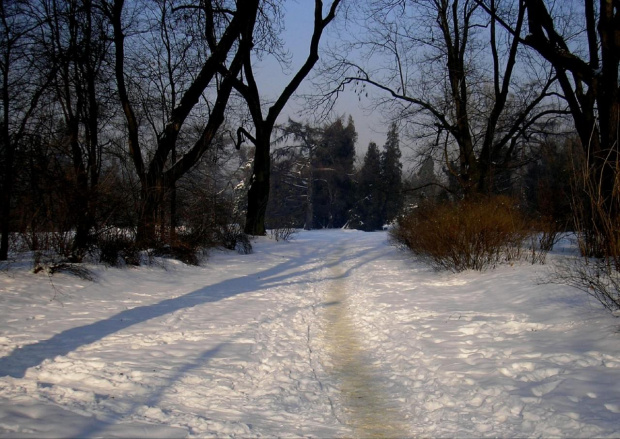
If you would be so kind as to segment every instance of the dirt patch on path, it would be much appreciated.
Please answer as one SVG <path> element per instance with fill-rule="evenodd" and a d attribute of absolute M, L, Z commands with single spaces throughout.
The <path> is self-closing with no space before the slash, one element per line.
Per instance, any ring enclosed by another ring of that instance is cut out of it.
<path fill-rule="evenodd" d="M 394 401 L 390 401 L 387 394 L 381 387 L 370 358 L 359 342 L 360 335 L 356 329 L 352 315 L 348 305 L 347 276 L 338 254 L 329 259 L 332 282 L 329 287 L 327 300 L 331 305 L 325 310 L 326 326 L 326 340 L 333 367 L 333 372 L 339 384 L 348 423 L 357 437 L 391 438 L 396 437 L 406 437 L 410 435 L 402 422 L 402 416 L 399 412 Z"/>

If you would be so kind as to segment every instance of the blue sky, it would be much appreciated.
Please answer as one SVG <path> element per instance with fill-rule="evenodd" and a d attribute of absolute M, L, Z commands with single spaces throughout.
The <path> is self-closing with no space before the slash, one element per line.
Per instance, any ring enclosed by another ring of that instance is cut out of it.
<path fill-rule="evenodd" d="M 285 30 L 283 37 L 287 50 L 292 54 L 292 63 L 291 68 L 284 72 L 279 64 L 272 59 L 266 59 L 258 66 L 257 71 L 258 80 L 263 90 L 268 92 L 264 95 L 272 99 L 277 96 L 296 70 L 306 60 L 312 31 L 312 23 L 314 11 L 314 2 L 310 0 L 286 0 L 285 5 Z M 361 159 L 370 141 L 374 141 L 381 146 L 385 141 L 385 132 L 387 128 L 378 115 L 370 114 L 361 107 L 357 96 L 351 91 L 343 94 L 337 103 L 334 116 L 344 114 L 349 114 L 353 116 L 358 134 L 357 151 Z M 299 120 L 305 118 L 297 113 L 304 108 L 299 100 L 292 99 L 284 110 L 280 119 L 283 123 L 289 117 Z M 328 28 L 323 36 L 322 45 L 328 44 L 335 36 Z M 311 90 L 311 81 L 307 78 L 297 92 L 307 92 Z M 325 0 L 326 5 L 331 4 Z M 330 26 L 337 24 L 332 22 Z"/>

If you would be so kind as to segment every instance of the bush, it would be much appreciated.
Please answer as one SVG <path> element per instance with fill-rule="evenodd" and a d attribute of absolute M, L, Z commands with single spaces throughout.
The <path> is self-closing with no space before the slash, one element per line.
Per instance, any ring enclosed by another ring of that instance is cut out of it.
<path fill-rule="evenodd" d="M 614 266 L 609 264 L 602 258 L 598 259 L 594 258 L 577 258 L 573 259 L 568 259 L 557 264 L 553 275 L 549 278 L 549 282 L 558 284 L 569 285 L 585 292 L 597 300 L 607 309 L 611 311 L 615 311 L 620 310 L 620 272 Z"/>
<path fill-rule="evenodd" d="M 36 270 L 38 266 L 42 264 L 53 263 L 58 260 L 68 260 L 71 254 L 71 245 L 73 237 L 71 232 L 40 232 L 29 230 L 20 234 L 20 240 L 21 244 L 17 249 L 20 251 L 29 251 L 33 252 L 34 258 L 34 269 Z"/>
<path fill-rule="evenodd" d="M 47 273 L 51 276 L 55 274 L 60 272 L 72 275 L 80 278 L 84 280 L 95 281 L 95 275 L 87 268 L 79 264 L 64 262 L 59 262 L 61 263 L 52 264 L 47 267 Z M 40 270 L 41 272 L 44 268 L 42 266 Z"/>
<path fill-rule="evenodd" d="M 294 217 L 289 215 L 284 216 L 276 217 L 270 219 L 269 226 L 269 233 L 272 239 L 274 239 L 277 241 L 290 241 L 297 232 L 296 221 Z"/>
<path fill-rule="evenodd" d="M 572 198 L 574 227 L 580 252 L 581 258 L 569 259 L 556 265 L 556 271 L 550 281 L 554 283 L 569 285 L 584 291 L 598 301 L 607 309 L 613 311 L 620 311 L 620 177 L 620 163 L 610 155 L 611 159 L 602 166 L 593 166 L 580 147 L 571 151 L 572 165 Z M 613 181 L 608 180 L 613 176 Z"/>
<path fill-rule="evenodd" d="M 457 272 L 468 269 L 481 270 L 494 267 L 499 263 L 512 261 L 521 258 L 523 245 L 531 234 L 528 222 L 518 209 L 513 199 L 501 196 L 484 199 L 437 205 L 424 205 L 401 217 L 390 233 L 392 240 L 406 247 L 439 269 L 445 269 Z"/>
<path fill-rule="evenodd" d="M 550 217 L 544 217 L 535 222 L 535 228 L 539 233 L 537 239 L 539 248 L 545 251 L 551 251 L 562 235 L 565 230 L 565 228 L 561 222 L 557 221 Z"/>
<path fill-rule="evenodd" d="M 206 254 L 206 249 L 203 245 L 204 238 L 190 231 L 183 231 L 177 234 L 172 244 L 163 244 L 158 246 L 152 250 L 152 256 L 166 257 L 178 260 L 188 265 L 198 266 L 200 262 L 200 254 Z"/>
<path fill-rule="evenodd" d="M 140 248 L 135 242 L 133 233 L 120 229 L 113 229 L 99 235 L 98 241 L 99 249 L 99 261 L 107 265 L 116 267 L 125 265 L 134 266 L 139 266 L 144 262 L 149 264 L 153 262 L 153 257 L 166 257 L 175 259 L 189 265 L 198 265 L 200 261 L 199 255 L 202 248 L 201 242 L 193 233 L 185 232 L 179 232 L 171 244 L 158 243 L 149 249 Z"/>
<path fill-rule="evenodd" d="M 133 236 L 125 231 L 120 229 L 115 229 L 104 232 L 98 236 L 99 257 L 99 261 L 107 265 L 115 267 L 123 265 L 140 266 L 140 250 L 136 245 Z"/>
<path fill-rule="evenodd" d="M 290 241 L 297 232 L 297 229 L 291 226 L 282 226 L 274 229 L 270 229 L 270 236 L 277 241 Z"/>
<path fill-rule="evenodd" d="M 252 253 L 252 245 L 247 234 L 246 235 L 238 224 L 229 224 L 227 225 L 221 225 L 217 230 L 217 240 L 220 244 L 223 247 L 230 250 L 235 250 L 242 254 L 248 254 Z"/>

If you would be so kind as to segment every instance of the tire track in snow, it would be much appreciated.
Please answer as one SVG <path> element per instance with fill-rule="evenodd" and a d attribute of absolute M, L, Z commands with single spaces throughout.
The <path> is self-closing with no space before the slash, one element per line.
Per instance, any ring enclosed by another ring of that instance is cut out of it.
<path fill-rule="evenodd" d="M 328 287 L 327 303 L 331 304 L 326 310 L 326 344 L 331 357 L 334 374 L 340 384 L 340 390 L 345 406 L 344 410 L 357 437 L 374 437 L 381 438 L 406 437 L 410 435 L 394 402 L 390 400 L 387 394 L 377 381 L 377 373 L 373 368 L 370 359 L 359 342 L 359 335 L 356 330 L 353 318 L 347 304 L 346 275 L 341 263 L 343 250 L 328 260 L 333 280 Z"/>

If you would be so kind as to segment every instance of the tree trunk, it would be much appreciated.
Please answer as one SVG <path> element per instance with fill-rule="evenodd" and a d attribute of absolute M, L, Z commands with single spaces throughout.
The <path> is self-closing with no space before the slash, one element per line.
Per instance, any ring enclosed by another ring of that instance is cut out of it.
<path fill-rule="evenodd" d="M 85 171 L 77 175 L 76 181 L 74 203 L 72 207 L 76 211 L 74 219 L 75 223 L 75 236 L 73 240 L 71 254 L 70 258 L 71 262 L 81 262 L 90 244 L 91 234 L 91 229 L 93 224 L 92 215 L 89 206 L 89 195 L 90 191 L 88 185 L 88 178 Z"/>
<path fill-rule="evenodd" d="M 309 162 L 309 173 L 307 185 L 307 199 L 306 216 L 304 228 L 306 230 L 313 230 L 314 205 L 313 201 L 314 193 L 314 174 L 313 170 L 312 157 L 310 157 Z"/>
<path fill-rule="evenodd" d="M 144 248 L 152 247 L 157 244 L 158 240 L 157 227 L 157 214 L 159 209 L 162 205 L 163 199 L 163 188 L 160 180 L 156 180 L 149 182 L 143 186 L 141 193 L 141 201 L 142 205 L 140 211 L 140 216 L 138 221 L 136 241 L 139 247 Z"/>
<path fill-rule="evenodd" d="M 265 222 L 265 216 L 269 197 L 270 181 L 270 137 L 264 134 L 256 138 L 256 147 L 253 174 L 248 194 L 248 208 L 246 216 L 245 233 L 250 235 L 261 236 L 266 235 Z"/>
<path fill-rule="evenodd" d="M 261 108 L 262 102 L 257 84 L 255 80 L 252 65 L 251 51 L 247 51 L 243 61 L 246 84 L 240 80 L 236 82 L 235 87 L 246 100 L 255 126 L 256 136 L 253 142 L 256 148 L 255 152 L 254 169 L 248 196 L 248 208 L 246 216 L 245 233 L 253 235 L 265 235 L 265 215 L 269 198 L 270 182 L 270 145 L 271 135 L 277 119 L 286 104 L 319 59 L 319 44 L 324 28 L 334 19 L 340 0 L 334 0 L 329 8 L 329 14 L 323 19 L 323 4 L 321 0 L 315 0 L 314 23 L 314 29 L 310 44 L 310 50 L 305 62 L 293 76 L 273 105 L 269 108 L 267 117 L 263 119 Z M 251 33 L 244 40 L 251 40 Z M 253 32 L 253 26 L 247 29 Z"/>
<path fill-rule="evenodd" d="M 9 126 L 9 89 L 8 68 L 10 60 L 8 51 L 3 58 L 3 63 L 2 102 L 2 120 L 0 128 L 0 151 L 4 150 L 3 170 L 2 190 L 0 196 L 0 231 L 1 235 L 0 242 L 0 260 L 8 260 L 8 252 L 10 228 L 10 223 L 11 201 L 13 189 L 14 146 L 11 140 Z"/>
<path fill-rule="evenodd" d="M 11 201 L 13 189 L 13 161 L 14 153 L 8 134 L 4 131 L 9 131 L 5 125 L 2 130 L 2 146 L 5 151 L 2 187 L 0 202 L 1 218 L 0 230 L 1 234 L 0 251 L 0 260 L 8 260 L 8 254 L 10 227 L 10 223 Z"/>
<path fill-rule="evenodd" d="M 177 235 L 176 231 L 177 227 L 177 199 L 176 182 L 170 182 L 170 210 L 169 214 L 170 216 L 169 220 L 170 226 L 169 237 L 169 241 L 171 245 L 175 244 L 177 240 Z M 175 144 L 172 149 L 171 158 L 172 163 L 176 163 L 177 159 L 176 146 Z"/>
<path fill-rule="evenodd" d="M 93 6 L 91 0 L 83 0 L 85 15 L 83 47 L 83 63 L 84 79 L 86 87 L 83 91 L 85 95 L 84 107 L 87 115 L 87 120 L 84 124 L 85 140 L 87 147 L 87 157 L 82 159 L 83 164 L 80 168 L 83 174 L 78 174 L 77 183 L 78 196 L 83 207 L 83 211 L 79 213 L 74 244 L 74 255 L 81 257 L 91 244 L 93 229 L 97 226 L 96 214 L 98 207 L 98 188 L 101 147 L 99 143 L 99 102 L 97 92 L 97 84 L 99 77 L 96 65 L 103 55 L 95 55 L 93 48 Z"/>

